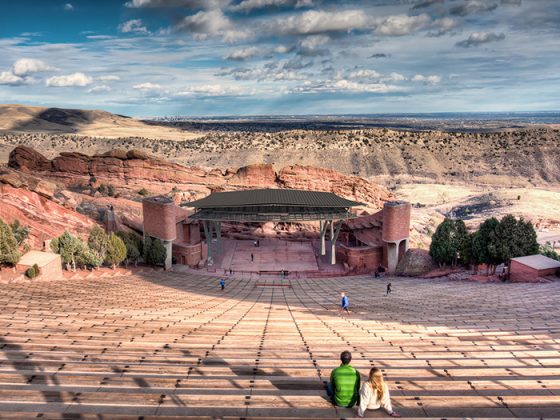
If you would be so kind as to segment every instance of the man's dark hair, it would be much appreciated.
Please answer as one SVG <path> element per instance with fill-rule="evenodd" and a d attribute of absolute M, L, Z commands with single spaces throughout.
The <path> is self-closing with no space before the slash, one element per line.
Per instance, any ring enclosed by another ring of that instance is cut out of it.
<path fill-rule="evenodd" d="M 349 364 L 351 362 L 352 358 L 352 356 L 350 352 L 349 351 L 345 351 L 341 353 L 340 358 L 341 362 L 345 365 Z"/>

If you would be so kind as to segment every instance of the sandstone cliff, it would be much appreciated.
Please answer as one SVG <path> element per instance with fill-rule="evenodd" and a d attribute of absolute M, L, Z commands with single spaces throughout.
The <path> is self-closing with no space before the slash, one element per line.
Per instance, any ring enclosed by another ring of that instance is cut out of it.
<path fill-rule="evenodd" d="M 215 190 L 232 190 L 244 188 L 282 188 L 305 189 L 333 192 L 347 198 L 365 203 L 369 208 L 376 209 L 380 208 L 383 202 L 391 199 L 392 195 L 383 187 L 357 176 L 345 175 L 333 170 L 297 165 L 289 166 L 276 171 L 272 164 L 258 164 L 242 167 L 236 170 L 207 170 L 196 167 L 189 167 L 165 161 L 135 150 L 126 151 L 117 149 L 100 155 L 90 156 L 75 152 L 64 152 L 50 160 L 31 148 L 24 146 L 18 146 L 9 154 L 9 167 L 62 183 L 67 188 L 82 186 L 94 181 L 112 185 L 119 191 L 133 196 L 143 187 L 153 194 L 176 192 L 182 202 L 202 197 Z"/>

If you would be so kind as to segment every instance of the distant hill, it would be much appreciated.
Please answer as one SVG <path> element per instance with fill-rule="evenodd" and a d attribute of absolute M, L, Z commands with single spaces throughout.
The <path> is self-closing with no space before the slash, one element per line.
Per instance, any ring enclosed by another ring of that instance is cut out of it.
<path fill-rule="evenodd" d="M 198 137 L 196 134 L 173 127 L 169 127 L 163 124 L 159 125 L 149 124 L 133 118 L 99 110 L 66 109 L 29 106 L 13 104 L 0 105 L 0 132 L 25 133 L 74 134 L 89 136 L 114 138 L 119 137 L 143 137 L 155 139 L 180 140 Z"/>

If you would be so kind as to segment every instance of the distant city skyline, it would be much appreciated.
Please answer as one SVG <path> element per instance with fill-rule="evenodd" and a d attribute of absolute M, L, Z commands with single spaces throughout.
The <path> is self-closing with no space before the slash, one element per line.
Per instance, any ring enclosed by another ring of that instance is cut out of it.
<path fill-rule="evenodd" d="M 72 108 L 102 109 L 132 116 L 277 115 L 543 111 L 560 109 L 560 0 L 400 0 L 342 1 L 317 0 L 110 0 L 61 2 L 48 0 L 22 0 L 0 3 L 0 102 Z"/>

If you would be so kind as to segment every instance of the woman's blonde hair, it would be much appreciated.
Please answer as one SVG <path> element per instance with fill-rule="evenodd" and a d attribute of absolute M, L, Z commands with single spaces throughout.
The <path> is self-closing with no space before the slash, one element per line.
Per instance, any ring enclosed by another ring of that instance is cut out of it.
<path fill-rule="evenodd" d="M 376 367 L 370 369 L 369 375 L 368 382 L 374 391 L 378 392 L 377 393 L 378 400 L 382 399 L 384 391 L 384 382 L 383 375 L 380 369 Z"/>

